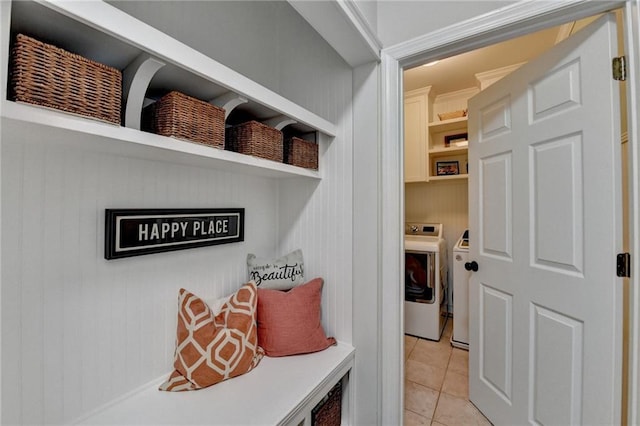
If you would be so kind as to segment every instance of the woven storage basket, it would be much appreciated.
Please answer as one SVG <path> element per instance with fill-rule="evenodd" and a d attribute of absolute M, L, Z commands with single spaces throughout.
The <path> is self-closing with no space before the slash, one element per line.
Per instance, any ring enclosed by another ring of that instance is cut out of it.
<path fill-rule="evenodd" d="M 227 129 L 226 140 L 228 150 L 263 158 L 279 162 L 283 162 L 283 137 L 282 132 L 256 121 L 250 121 Z"/>
<path fill-rule="evenodd" d="M 329 392 L 312 410 L 312 426 L 341 426 L 342 400 L 342 384 L 340 380 Z"/>
<path fill-rule="evenodd" d="M 318 170 L 318 144 L 295 137 L 291 137 L 285 141 L 284 148 L 284 159 L 286 163 L 304 168 Z"/>
<path fill-rule="evenodd" d="M 156 102 L 144 108 L 143 115 L 143 129 L 161 135 L 201 143 L 218 148 L 224 149 L 224 133 L 225 109 L 218 107 L 176 91 L 171 91 Z"/>
<path fill-rule="evenodd" d="M 438 117 L 441 121 L 464 117 L 467 115 L 467 109 L 463 109 L 465 110 L 460 110 L 442 113 L 438 113 Z"/>
<path fill-rule="evenodd" d="M 49 44 L 44 43 L 22 34 L 18 34 L 11 50 L 10 91 L 13 100 L 61 110 L 120 125 L 122 78 L 120 71 Z"/>

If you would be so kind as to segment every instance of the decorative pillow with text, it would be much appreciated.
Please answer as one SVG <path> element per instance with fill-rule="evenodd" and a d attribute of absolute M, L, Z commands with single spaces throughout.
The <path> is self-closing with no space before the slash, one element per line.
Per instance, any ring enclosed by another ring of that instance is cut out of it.
<path fill-rule="evenodd" d="M 278 259 L 264 259 L 258 258 L 253 254 L 248 254 L 247 259 L 247 263 L 249 279 L 255 282 L 257 287 L 262 288 L 278 290 L 287 290 L 304 283 L 304 268 L 302 251 L 298 249 Z"/>
<path fill-rule="evenodd" d="M 181 391 L 202 389 L 222 381 L 248 372 L 258 365 L 264 354 L 263 350 L 257 345 L 257 288 L 252 281 L 243 286 L 222 305 L 219 313 L 216 316 L 203 300 L 182 288 L 179 293 L 177 337 L 174 364 L 175 370 L 166 382 L 158 389 L 168 391 Z"/>

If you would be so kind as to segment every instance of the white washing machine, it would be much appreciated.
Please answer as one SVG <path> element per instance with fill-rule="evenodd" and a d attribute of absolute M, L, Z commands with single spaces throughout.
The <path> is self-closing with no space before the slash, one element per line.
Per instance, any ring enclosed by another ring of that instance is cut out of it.
<path fill-rule="evenodd" d="M 443 233 L 442 224 L 418 223 L 406 223 L 405 228 L 405 284 L 404 320 L 405 334 L 438 341 L 442 334 L 448 317 L 446 284 L 447 280 L 447 259 L 446 240 L 442 237 Z"/>
<path fill-rule="evenodd" d="M 469 280 L 471 272 L 465 269 L 465 265 L 468 261 L 469 244 L 468 231 L 466 229 L 457 242 L 453 249 L 453 329 L 453 333 L 451 339 L 451 344 L 456 347 L 468 350 L 469 334 Z"/>

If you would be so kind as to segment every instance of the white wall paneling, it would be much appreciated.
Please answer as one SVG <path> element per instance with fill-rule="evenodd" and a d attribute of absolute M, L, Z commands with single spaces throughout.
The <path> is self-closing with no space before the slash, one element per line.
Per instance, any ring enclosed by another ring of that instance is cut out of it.
<path fill-rule="evenodd" d="M 383 50 L 381 72 L 381 134 L 379 186 L 379 210 L 380 220 L 378 229 L 380 248 L 378 256 L 380 272 L 380 295 L 382 302 L 379 336 L 381 340 L 381 362 L 382 424 L 401 424 L 403 419 L 404 385 L 404 370 L 403 321 L 404 317 L 403 292 L 400 285 L 403 281 L 404 252 L 404 216 L 403 165 L 402 146 L 403 136 L 402 132 L 401 97 L 402 92 L 400 66 L 397 60 Z M 392 306 L 386 306 L 392 300 Z M 393 101 L 385 102 L 390 97 Z"/>
<path fill-rule="evenodd" d="M 380 185 L 379 178 L 380 169 L 378 154 L 380 149 L 378 113 L 378 109 L 370 106 L 379 104 L 378 81 L 380 67 L 376 64 L 367 64 L 354 69 L 354 121 L 353 174 L 354 178 L 353 197 L 353 323 L 353 345 L 358 348 L 358 359 L 354 384 L 356 391 L 355 418 L 354 424 L 371 425 L 380 424 L 382 406 L 379 368 L 381 339 L 379 335 L 380 308 L 382 301 L 380 294 L 380 265 L 371 262 L 379 254 L 380 244 L 376 230 L 380 223 L 379 207 L 377 200 Z"/>
<path fill-rule="evenodd" d="M 3 369 L 14 373 L 3 378 L 5 402 L 2 416 L 5 423 L 54 423 L 65 422 L 169 371 L 172 363 L 178 288 L 184 287 L 204 297 L 220 297 L 233 291 L 246 281 L 246 252 L 272 253 L 276 245 L 277 181 L 168 163 L 86 152 L 67 147 L 59 140 L 80 137 L 63 131 L 34 129 L 26 136 L 21 128 L 5 121 L 3 125 L 2 165 L 3 173 L 3 249 L 8 253 L 11 267 L 3 270 L 3 348 L 12 348 L 3 354 Z M 246 207 L 245 242 L 109 261 L 104 260 L 104 209 L 123 207 Z"/>
<path fill-rule="evenodd" d="M 318 115 L 336 137 L 320 134 L 320 173 L 308 175 L 276 171 L 196 158 L 200 155 L 151 147 L 140 135 L 138 144 L 127 141 L 133 129 L 83 124 L 85 120 L 1 100 L 2 116 L 0 135 L 2 253 L 1 288 L 2 409 L 1 424 L 67 423 L 170 372 L 174 348 L 178 288 L 184 287 L 208 299 L 229 294 L 246 280 L 246 253 L 252 252 L 262 256 L 279 255 L 293 248 L 303 248 L 307 275 L 324 277 L 323 321 L 328 333 L 347 343 L 352 343 L 352 194 L 352 70 L 286 2 L 160 2 L 124 2 L 118 5 L 163 31 L 274 91 L 268 97 L 299 112 L 303 122 L 306 115 L 298 105 Z M 245 207 L 245 242 L 108 261 L 104 260 L 104 208 Z M 129 27 L 124 38 L 142 35 Z M 6 4 L 2 2 L 3 23 L 6 19 Z M 30 111 L 43 120 L 29 119 Z M 62 6 L 83 8 L 81 4 Z"/>

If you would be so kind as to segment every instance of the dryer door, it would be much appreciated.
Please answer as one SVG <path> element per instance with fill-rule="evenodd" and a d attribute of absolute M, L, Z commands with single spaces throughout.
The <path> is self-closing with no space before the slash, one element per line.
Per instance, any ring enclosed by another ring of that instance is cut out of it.
<path fill-rule="evenodd" d="M 435 278 L 435 252 L 405 252 L 405 300 L 408 301 L 422 303 L 434 303 L 435 299 L 435 292 L 434 288 Z"/>

